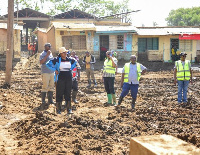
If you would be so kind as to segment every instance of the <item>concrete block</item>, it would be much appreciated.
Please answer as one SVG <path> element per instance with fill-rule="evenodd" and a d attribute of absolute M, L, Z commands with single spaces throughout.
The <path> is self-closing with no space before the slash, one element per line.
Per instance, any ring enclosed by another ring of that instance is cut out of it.
<path fill-rule="evenodd" d="M 200 149 L 199 149 L 193 145 L 186 142 L 182 140 L 177 138 L 170 135 L 153 135 L 149 136 L 143 136 L 139 137 L 131 138 L 130 143 L 130 155 L 200 155 Z"/>

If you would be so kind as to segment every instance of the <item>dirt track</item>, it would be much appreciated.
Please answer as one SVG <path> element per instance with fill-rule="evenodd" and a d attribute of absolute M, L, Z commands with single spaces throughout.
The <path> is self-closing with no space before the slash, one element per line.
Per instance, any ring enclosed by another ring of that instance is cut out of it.
<path fill-rule="evenodd" d="M 13 75 L 12 84 L 10 89 L 0 88 L 0 106 L 0 118 L 0 152 L 3 154 L 39 154 L 43 153 L 76 154 L 128 154 L 130 138 L 142 135 L 165 134 L 172 135 L 200 147 L 200 81 L 200 73 L 194 73 L 194 84 L 189 86 L 189 102 L 186 107 L 182 107 L 177 104 L 177 87 L 173 85 L 172 77 L 172 72 L 168 71 L 162 72 L 150 72 L 142 77 L 135 112 L 130 111 L 131 96 L 127 96 L 123 102 L 121 108 L 109 107 L 105 107 L 106 97 L 103 85 L 100 79 L 100 74 L 97 70 L 96 75 L 98 83 L 98 87 L 90 89 L 84 88 L 87 86 L 84 71 L 81 76 L 82 78 L 79 85 L 79 91 L 78 96 L 79 104 L 73 104 L 73 108 L 74 114 L 70 117 L 64 112 L 60 115 L 54 115 L 54 107 L 52 104 L 46 111 L 39 111 L 38 108 L 41 102 L 40 95 L 41 88 L 40 67 L 37 60 L 32 57 L 28 62 L 25 58 L 23 63 L 19 63 L 15 68 Z M 120 75 L 116 76 L 116 92 L 118 98 L 121 91 L 119 87 Z M 5 74 L 1 72 L 0 84 L 3 85 Z"/>

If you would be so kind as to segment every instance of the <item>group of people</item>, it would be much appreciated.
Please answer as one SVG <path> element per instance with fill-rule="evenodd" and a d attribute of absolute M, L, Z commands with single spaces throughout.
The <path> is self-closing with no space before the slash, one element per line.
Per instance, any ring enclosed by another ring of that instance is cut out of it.
<path fill-rule="evenodd" d="M 78 90 L 78 82 L 80 79 L 80 68 L 79 59 L 75 51 L 70 51 L 63 47 L 59 48 L 59 53 L 57 57 L 53 57 L 50 49 L 52 44 L 46 42 L 45 46 L 45 50 L 41 53 L 40 58 L 41 70 L 42 76 L 42 80 L 43 84 L 41 93 L 42 99 L 41 109 L 44 109 L 46 105 L 54 104 L 53 99 L 54 83 L 56 90 L 56 110 L 57 114 L 61 114 L 61 109 L 63 97 L 64 96 L 66 108 L 68 114 L 72 114 L 72 108 L 71 101 L 78 103 L 76 99 L 77 94 Z M 106 58 L 104 62 L 102 80 L 104 84 L 105 90 L 107 94 L 107 105 L 120 106 L 124 98 L 129 92 L 130 89 L 131 91 L 132 100 L 131 105 L 131 109 L 135 111 L 135 107 L 139 85 L 140 78 L 147 70 L 147 68 L 141 64 L 137 62 L 137 59 L 135 55 L 131 55 L 130 62 L 126 63 L 125 64 L 122 70 L 121 81 L 120 85 L 122 89 L 119 99 L 117 104 L 116 97 L 114 87 L 115 80 L 115 76 L 117 72 L 117 65 L 118 61 L 116 57 L 116 52 L 110 51 L 106 51 Z M 187 103 L 187 92 L 189 81 L 193 82 L 192 81 L 192 74 L 190 61 L 185 60 L 187 54 L 182 52 L 180 55 L 181 60 L 175 62 L 174 75 L 174 84 L 178 83 L 178 103 Z M 97 85 L 94 74 L 94 65 L 96 61 L 95 57 L 87 51 L 84 56 L 82 63 L 85 64 L 86 74 L 88 79 L 88 83 L 87 87 L 90 88 L 91 86 L 91 82 L 93 82 L 95 88 Z M 48 97 L 48 104 L 45 102 L 46 94 Z"/>

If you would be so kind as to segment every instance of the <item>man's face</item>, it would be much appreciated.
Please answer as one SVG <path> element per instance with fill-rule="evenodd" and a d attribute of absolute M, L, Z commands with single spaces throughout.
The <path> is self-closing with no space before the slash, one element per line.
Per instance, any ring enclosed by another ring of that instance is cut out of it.
<path fill-rule="evenodd" d="M 47 45 L 46 47 L 45 45 L 45 49 L 46 51 L 50 50 L 51 46 Z"/>
<path fill-rule="evenodd" d="M 135 64 L 136 62 L 136 57 L 132 56 L 130 59 L 131 63 Z"/>
<path fill-rule="evenodd" d="M 187 55 L 183 55 L 179 58 L 181 58 L 181 60 L 185 60 L 186 56 Z"/>
<path fill-rule="evenodd" d="M 70 54 L 74 57 L 76 54 L 77 53 L 73 52 Z"/>
<path fill-rule="evenodd" d="M 90 53 L 86 52 L 86 56 L 89 56 L 89 54 Z"/>
<path fill-rule="evenodd" d="M 106 55 L 109 59 L 111 55 L 111 52 L 106 52 Z"/>

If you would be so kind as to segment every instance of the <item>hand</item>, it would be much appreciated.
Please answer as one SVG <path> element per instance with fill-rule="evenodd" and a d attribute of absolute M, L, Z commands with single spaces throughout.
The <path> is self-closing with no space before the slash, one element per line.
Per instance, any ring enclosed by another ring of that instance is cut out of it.
<path fill-rule="evenodd" d="M 48 57 L 51 53 L 51 51 L 49 49 L 47 52 Z"/>
<path fill-rule="evenodd" d="M 174 79 L 174 83 L 176 86 L 177 81 L 178 80 Z"/>
<path fill-rule="evenodd" d="M 60 73 L 56 70 L 55 72 L 57 76 L 59 74 Z"/>

